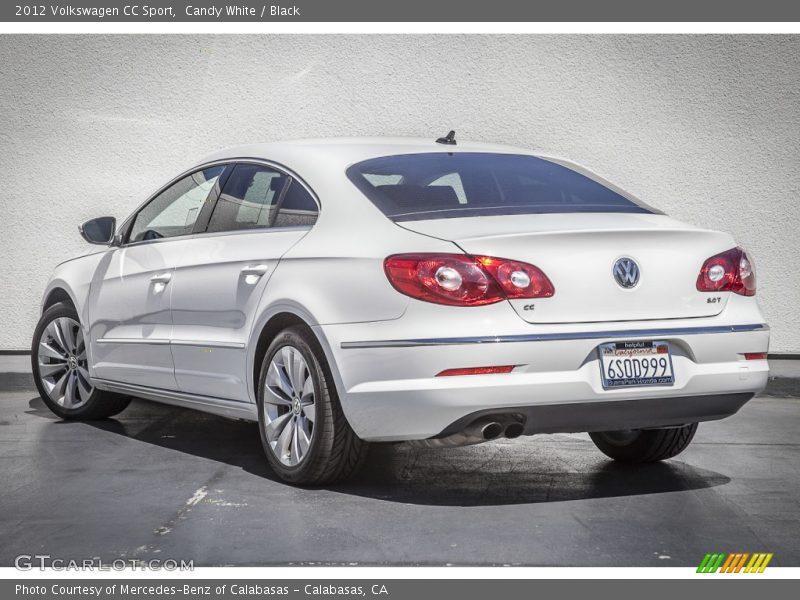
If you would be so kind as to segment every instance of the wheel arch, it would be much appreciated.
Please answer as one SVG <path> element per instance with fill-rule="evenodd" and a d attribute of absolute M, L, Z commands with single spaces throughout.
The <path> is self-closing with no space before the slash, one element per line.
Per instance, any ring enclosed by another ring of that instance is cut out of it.
<path fill-rule="evenodd" d="M 270 344 L 280 331 L 289 327 L 297 325 L 302 326 L 306 328 L 313 333 L 312 328 L 301 318 L 297 314 L 290 312 L 279 312 L 271 317 L 262 327 L 256 340 L 252 363 L 252 367 L 250 370 L 250 384 L 253 386 L 254 398 L 256 398 L 260 373 L 261 364 L 268 348 Z"/>
<path fill-rule="evenodd" d="M 77 310 L 77 306 L 71 294 L 67 290 L 65 285 L 59 284 L 55 284 L 49 288 L 44 297 L 41 307 L 41 311 L 42 313 L 52 306 L 58 303 L 67 303 Z"/>
<path fill-rule="evenodd" d="M 248 354 L 248 387 L 253 403 L 257 402 L 258 385 L 259 381 L 261 364 L 269 345 L 279 332 L 288 327 L 299 325 L 307 329 L 319 343 L 322 349 L 334 380 L 335 384 L 340 395 L 342 391 L 342 381 L 329 344 L 316 320 L 305 308 L 294 303 L 283 303 L 272 307 L 258 319 L 252 333 L 249 346 L 252 350 Z"/>

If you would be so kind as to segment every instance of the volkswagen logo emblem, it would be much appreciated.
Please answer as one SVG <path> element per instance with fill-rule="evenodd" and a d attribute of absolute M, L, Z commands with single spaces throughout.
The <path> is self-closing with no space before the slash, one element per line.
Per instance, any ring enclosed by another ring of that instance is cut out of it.
<path fill-rule="evenodd" d="M 613 269 L 613 274 L 616 281 L 620 286 L 627 289 L 635 287 L 638 283 L 640 278 L 640 270 L 638 265 L 633 259 L 626 257 L 622 257 L 615 262 Z"/>

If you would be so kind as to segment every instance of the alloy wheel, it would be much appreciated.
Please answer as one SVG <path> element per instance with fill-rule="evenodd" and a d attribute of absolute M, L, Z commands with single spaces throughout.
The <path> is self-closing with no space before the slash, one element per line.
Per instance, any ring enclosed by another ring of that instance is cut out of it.
<path fill-rule="evenodd" d="M 85 342 L 80 325 L 76 320 L 68 317 L 57 317 L 46 326 L 39 341 L 37 354 L 39 377 L 50 399 L 65 409 L 78 409 L 90 399 L 93 389 L 88 372 Z"/>
<path fill-rule="evenodd" d="M 279 349 L 272 358 L 267 369 L 263 399 L 265 434 L 270 447 L 277 458 L 286 466 L 297 466 L 307 454 L 310 447 L 314 431 L 315 411 L 315 401 L 314 382 L 311 372 L 305 359 L 297 348 L 288 345 Z"/>

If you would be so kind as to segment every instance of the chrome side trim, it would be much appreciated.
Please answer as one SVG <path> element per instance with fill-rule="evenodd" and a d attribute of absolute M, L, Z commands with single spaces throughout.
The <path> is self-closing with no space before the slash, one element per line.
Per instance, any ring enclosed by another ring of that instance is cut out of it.
<path fill-rule="evenodd" d="M 93 385 L 99 389 L 133 396 L 162 403 L 201 411 L 226 417 L 257 421 L 258 417 L 256 405 L 248 402 L 234 401 L 192 394 L 171 390 L 164 390 L 131 384 L 100 379 L 92 378 Z"/>
<path fill-rule="evenodd" d="M 112 343 L 117 344 L 134 344 L 157 345 L 169 345 L 170 341 L 167 339 L 161 339 L 155 338 L 151 339 L 137 338 L 99 338 L 95 343 L 102 344 L 108 344 Z"/>
<path fill-rule="evenodd" d="M 590 332 L 511 335 L 507 336 L 493 336 L 396 340 L 341 342 L 341 349 L 371 348 L 386 348 L 453 345 L 532 342 L 585 340 L 619 338 L 656 337 L 667 337 L 693 335 L 734 333 L 754 331 L 769 331 L 769 327 L 765 324 L 751 324 L 747 325 L 715 326 L 676 328 L 665 328 L 630 330 L 617 330 Z"/>
<path fill-rule="evenodd" d="M 114 344 L 134 344 L 157 345 L 165 345 L 186 346 L 206 348 L 214 348 L 245 349 L 245 343 L 219 341 L 219 342 L 183 340 L 153 339 L 127 338 L 101 338 L 97 340 L 98 344 L 116 343 Z"/>
<path fill-rule="evenodd" d="M 170 344 L 177 346 L 186 346 L 208 348 L 221 348 L 244 349 L 246 344 L 237 342 L 212 342 L 202 341 L 180 340 L 171 340 Z"/>

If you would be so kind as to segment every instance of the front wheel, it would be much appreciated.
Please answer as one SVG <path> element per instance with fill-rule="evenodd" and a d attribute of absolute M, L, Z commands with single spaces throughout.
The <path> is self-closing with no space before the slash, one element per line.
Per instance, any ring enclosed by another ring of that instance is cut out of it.
<path fill-rule="evenodd" d="M 129 397 L 99 390 L 93 386 L 88 370 L 87 349 L 78 314 L 70 304 L 58 303 L 45 310 L 35 330 L 32 343 L 31 359 L 34 382 L 41 397 L 50 410 L 61 418 L 88 420 L 106 418 L 117 414 L 126 408 L 131 401 Z"/>
<path fill-rule="evenodd" d="M 322 349 L 313 334 L 303 327 L 293 326 L 281 331 L 269 346 L 261 366 L 258 393 L 259 428 L 263 447 L 273 471 L 284 481 L 302 485 L 322 485 L 346 479 L 356 472 L 366 458 L 367 446 L 352 430 L 343 413 L 329 368 Z"/>
<path fill-rule="evenodd" d="M 602 432 L 590 432 L 589 434 L 596 447 L 609 457 L 620 462 L 635 463 L 644 463 L 662 461 L 676 456 L 686 449 L 692 440 L 698 427 L 696 422 L 679 427 L 659 429 L 610 431 Z"/>

